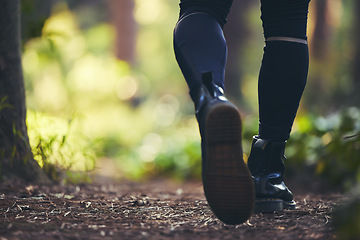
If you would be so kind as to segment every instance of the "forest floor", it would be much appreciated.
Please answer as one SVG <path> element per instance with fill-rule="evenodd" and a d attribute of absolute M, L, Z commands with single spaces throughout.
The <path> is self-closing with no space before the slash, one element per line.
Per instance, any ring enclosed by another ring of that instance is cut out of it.
<path fill-rule="evenodd" d="M 304 239 L 335 239 L 336 235 L 333 225 L 332 213 L 335 207 L 346 198 L 342 194 L 331 191 L 327 191 L 315 184 L 302 184 L 303 189 L 298 188 L 298 184 L 290 184 L 297 202 L 297 210 L 287 210 L 280 212 L 253 215 L 248 222 L 237 226 L 225 225 L 215 217 L 209 209 L 203 193 L 201 182 L 192 182 L 178 183 L 167 180 L 156 179 L 141 183 L 125 181 L 118 183 L 109 181 L 89 184 L 44 186 L 7 184 L 0 186 L 0 240 L 13 239 L 253 239 L 260 240 L 279 239 L 283 240 Z"/>

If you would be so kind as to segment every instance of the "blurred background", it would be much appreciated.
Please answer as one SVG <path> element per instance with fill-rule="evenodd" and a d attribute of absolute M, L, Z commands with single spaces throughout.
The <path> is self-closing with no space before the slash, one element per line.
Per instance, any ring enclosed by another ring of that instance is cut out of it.
<path fill-rule="evenodd" d="M 27 120 L 30 142 L 36 159 L 53 179 L 60 177 L 57 169 L 65 169 L 67 181 L 91 181 L 91 173 L 114 177 L 119 180 L 125 179 L 138 180 L 154 177 L 167 177 L 178 180 L 201 179 L 201 163 L 200 138 L 186 84 L 175 60 L 172 47 L 172 33 L 178 17 L 178 0 L 66 0 L 50 0 L 46 1 L 22 0 L 23 67 L 27 104 Z M 312 0 L 310 10 L 308 29 L 310 52 L 310 66 L 308 83 L 286 152 L 288 177 L 298 174 L 323 177 L 335 186 L 348 190 L 354 188 L 360 177 L 360 0 Z M 236 0 L 233 5 L 225 31 L 229 50 L 226 80 L 227 95 L 240 109 L 243 115 L 244 159 L 248 155 L 252 138 L 257 132 L 258 120 L 257 109 L 257 80 L 264 43 L 260 18 L 260 1 Z"/>

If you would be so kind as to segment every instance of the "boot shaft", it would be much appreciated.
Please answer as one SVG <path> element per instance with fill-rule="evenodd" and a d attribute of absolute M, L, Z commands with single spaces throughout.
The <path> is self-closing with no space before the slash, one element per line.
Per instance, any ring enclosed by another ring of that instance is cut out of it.
<path fill-rule="evenodd" d="M 250 154 L 248 161 L 248 166 L 253 176 L 263 176 L 275 173 L 280 174 L 282 179 L 285 170 L 284 161 L 286 158 L 284 155 L 286 141 L 282 142 L 275 142 L 262 139 L 257 136 L 254 136 Z"/>

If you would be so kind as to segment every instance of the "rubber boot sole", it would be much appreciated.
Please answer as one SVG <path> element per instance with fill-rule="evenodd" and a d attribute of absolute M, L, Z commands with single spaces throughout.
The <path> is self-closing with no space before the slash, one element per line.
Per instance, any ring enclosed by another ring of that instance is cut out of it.
<path fill-rule="evenodd" d="M 251 174 L 243 160 L 241 140 L 241 120 L 239 112 L 236 107 L 228 103 L 220 103 L 210 107 L 207 113 L 205 121 L 205 138 L 203 151 L 206 151 L 203 166 L 203 182 L 205 195 L 209 205 L 213 212 L 222 222 L 233 225 L 242 223 L 248 220 L 253 212 L 255 199 L 254 186 Z"/>
<path fill-rule="evenodd" d="M 256 199 L 255 203 L 254 212 L 255 213 L 268 213 L 281 211 L 285 209 L 290 210 L 295 210 L 296 206 L 296 202 L 294 201 L 289 201 L 291 202 L 280 200 L 282 199 L 275 199 L 266 198 L 262 199 Z"/>

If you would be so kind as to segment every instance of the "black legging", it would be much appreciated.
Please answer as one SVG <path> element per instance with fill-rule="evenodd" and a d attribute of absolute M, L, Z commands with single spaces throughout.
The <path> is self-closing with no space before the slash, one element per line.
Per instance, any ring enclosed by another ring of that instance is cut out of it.
<path fill-rule="evenodd" d="M 223 27 L 226 22 L 226 18 L 230 10 L 233 0 L 180 0 L 180 16 L 188 14 L 192 12 L 206 12 L 212 14 L 216 19 L 222 27 Z"/>
<path fill-rule="evenodd" d="M 259 96 L 259 115 L 260 119 L 259 134 L 260 138 L 282 141 L 288 139 L 306 82 L 308 70 L 308 47 L 304 42 L 307 38 L 306 33 L 309 0 L 261 0 L 261 15 L 265 38 L 269 40 L 273 37 L 285 37 L 289 39 L 278 39 L 274 41 L 266 41 L 262 63 L 260 71 L 258 92 Z M 222 31 L 233 0 L 181 0 L 180 7 L 180 17 L 174 31 L 174 49 L 176 58 L 189 87 L 191 96 L 197 93 L 201 83 L 200 77 L 203 72 L 212 71 L 215 83 L 224 88 L 224 76 L 227 52 L 226 42 Z M 304 43 L 293 41 L 293 38 L 302 39 Z"/>

